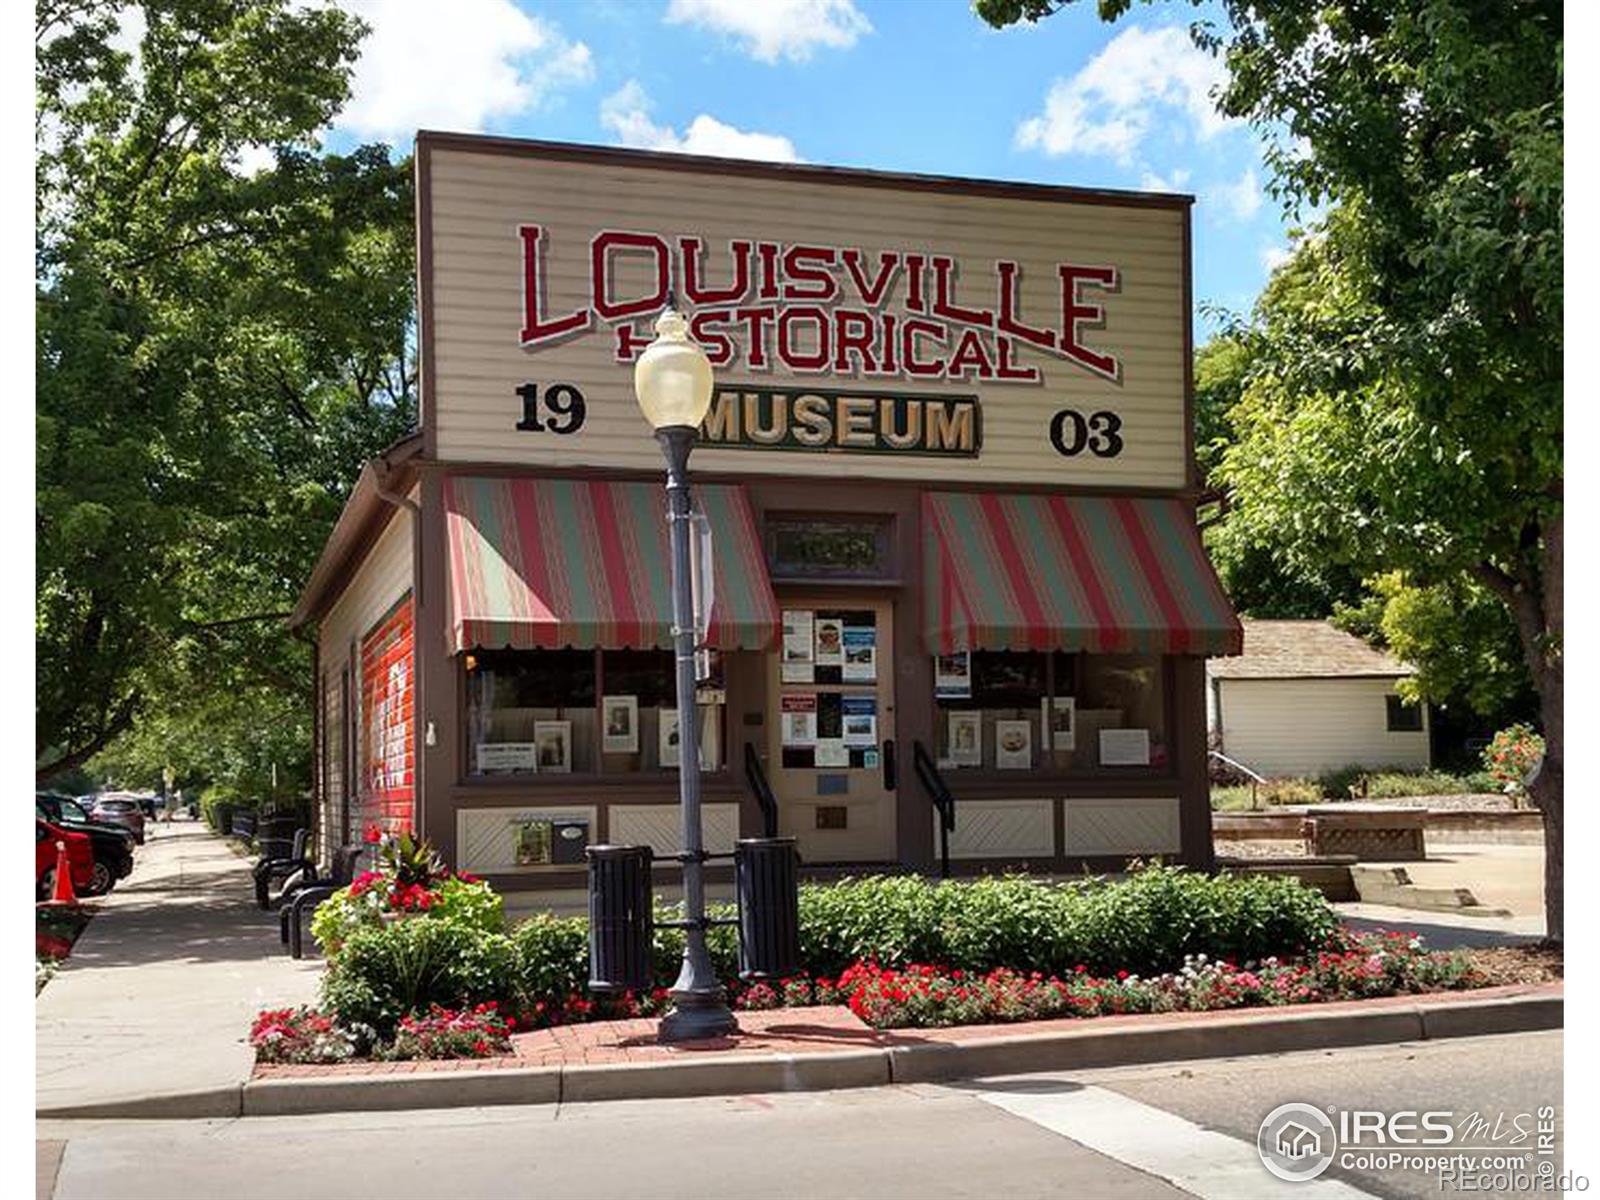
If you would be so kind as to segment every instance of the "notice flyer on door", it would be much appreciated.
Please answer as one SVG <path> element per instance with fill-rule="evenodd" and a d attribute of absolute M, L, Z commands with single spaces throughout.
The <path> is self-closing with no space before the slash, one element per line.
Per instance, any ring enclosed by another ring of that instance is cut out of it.
<path fill-rule="evenodd" d="M 813 747 L 817 740 L 817 698 L 815 694 L 784 695 L 781 700 L 781 730 L 782 744 L 786 747 Z"/>

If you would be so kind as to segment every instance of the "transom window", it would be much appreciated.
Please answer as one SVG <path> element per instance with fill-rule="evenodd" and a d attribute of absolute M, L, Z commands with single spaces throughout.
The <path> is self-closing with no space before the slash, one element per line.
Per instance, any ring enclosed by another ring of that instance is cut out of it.
<path fill-rule="evenodd" d="M 765 520 L 765 542 L 770 571 L 774 577 L 790 579 L 886 579 L 894 575 L 890 549 L 890 521 L 886 518 L 860 517 L 840 518 L 769 516 Z"/>

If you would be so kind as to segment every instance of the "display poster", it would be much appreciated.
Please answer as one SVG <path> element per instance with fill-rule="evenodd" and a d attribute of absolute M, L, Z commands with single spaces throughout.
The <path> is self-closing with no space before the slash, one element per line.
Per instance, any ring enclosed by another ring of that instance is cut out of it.
<path fill-rule="evenodd" d="M 814 614 L 809 610 L 785 610 L 782 615 L 783 623 L 783 663 L 788 664 L 812 664 L 814 660 Z"/>
<path fill-rule="evenodd" d="M 850 764 L 850 751 L 843 738 L 820 738 L 815 742 L 814 765 L 818 768 L 847 768 Z"/>
<path fill-rule="evenodd" d="M 957 766 L 982 766 L 981 713 L 973 711 L 947 713 L 948 745 L 949 762 Z"/>
<path fill-rule="evenodd" d="M 658 720 L 658 757 L 659 765 L 664 768 L 676 768 L 680 762 L 680 735 L 677 709 L 660 709 Z"/>
<path fill-rule="evenodd" d="M 970 699 L 972 692 L 971 665 L 970 651 L 962 651 L 952 654 L 935 656 L 935 693 L 937 699 Z"/>
<path fill-rule="evenodd" d="M 1075 699 L 1071 697 L 1055 697 L 1053 702 L 1048 697 L 1041 699 L 1041 728 L 1049 731 L 1044 739 L 1046 745 L 1057 751 L 1070 751 L 1075 749 Z"/>
<path fill-rule="evenodd" d="M 489 774 L 515 772 L 535 772 L 537 768 L 537 750 L 535 742 L 510 742 L 506 743 L 481 743 L 476 746 L 476 759 L 477 771 L 481 774 Z"/>
<path fill-rule="evenodd" d="M 1031 743 L 1031 724 L 1026 720 L 999 720 L 995 722 L 996 740 L 996 768 L 1001 769 L 1028 769 L 1032 766 Z"/>
<path fill-rule="evenodd" d="M 602 697 L 603 728 L 603 751 L 608 754 L 619 753 L 637 753 L 639 748 L 638 719 L 638 697 L 634 695 L 615 695 Z"/>
<path fill-rule="evenodd" d="M 536 721 L 534 729 L 538 768 L 540 772 L 566 773 L 571 771 L 571 733 L 572 725 L 570 721 Z"/>
<path fill-rule="evenodd" d="M 783 662 L 780 668 L 780 678 L 782 683 L 790 683 L 807 684 L 815 682 L 814 664 L 810 662 L 791 663 Z"/>
<path fill-rule="evenodd" d="M 1100 764 L 1104 766 L 1148 766 L 1150 762 L 1149 730 L 1145 729 L 1105 729 L 1100 732 Z"/>
<path fill-rule="evenodd" d="M 520 822 L 515 826 L 514 839 L 514 861 L 519 866 L 551 865 L 553 859 L 552 848 L 553 824 L 547 820 Z"/>
<path fill-rule="evenodd" d="M 844 626 L 842 635 L 844 655 L 842 679 L 847 682 L 872 682 L 876 680 L 876 629 L 870 626 Z"/>
<path fill-rule="evenodd" d="M 817 740 L 817 696 L 813 694 L 794 694 L 781 697 L 781 739 L 784 747 L 813 747 Z"/>
<path fill-rule="evenodd" d="M 847 746 L 860 747 L 877 745 L 877 700 L 875 696 L 843 695 L 842 700 L 843 743 Z"/>
<path fill-rule="evenodd" d="M 842 666 L 844 662 L 844 622 L 836 616 L 818 616 L 815 621 L 815 643 L 814 660 L 817 666 Z"/>

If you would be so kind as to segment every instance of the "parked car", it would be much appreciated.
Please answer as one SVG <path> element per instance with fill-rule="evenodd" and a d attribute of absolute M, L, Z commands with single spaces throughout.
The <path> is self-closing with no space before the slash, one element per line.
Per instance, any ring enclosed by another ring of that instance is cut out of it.
<path fill-rule="evenodd" d="M 97 797 L 89 811 L 94 820 L 118 825 L 128 829 L 138 844 L 143 845 L 145 841 L 145 818 L 137 799 L 128 796 L 107 794 Z"/>
<path fill-rule="evenodd" d="M 66 830 L 36 817 L 36 897 L 41 900 L 48 900 L 54 891 L 58 855 L 57 842 L 66 843 L 69 868 L 74 888 L 87 891 L 93 876 L 93 855 L 89 835 Z"/>
<path fill-rule="evenodd" d="M 124 826 L 94 820 L 77 801 L 69 797 L 46 792 L 36 793 L 36 816 L 69 831 L 88 835 L 93 853 L 93 877 L 86 891 L 91 895 L 103 895 L 110 892 L 117 881 L 127 876 L 132 870 L 134 837 Z"/>

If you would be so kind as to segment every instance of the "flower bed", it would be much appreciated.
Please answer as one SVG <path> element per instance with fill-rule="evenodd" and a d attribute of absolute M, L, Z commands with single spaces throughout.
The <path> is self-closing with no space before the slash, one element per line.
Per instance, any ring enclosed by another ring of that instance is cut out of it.
<path fill-rule="evenodd" d="M 1312 1002 L 1477 985 L 1482 979 L 1461 956 L 1428 954 L 1403 934 L 1376 940 L 1345 934 L 1323 896 L 1292 879 L 1198 875 L 1175 868 L 1148 867 L 1116 882 L 1047 883 L 1022 877 L 935 883 L 915 876 L 875 877 L 801 889 L 799 940 L 808 971 L 778 983 L 743 984 L 737 977 L 737 933 L 721 925 L 708 935 L 714 965 L 736 1009 L 846 1004 L 869 1026 L 899 1028 Z M 539 915 L 504 933 L 501 901 L 485 883 L 449 874 L 428 845 L 405 834 L 380 839 L 379 865 L 319 908 L 312 926 L 329 959 L 319 1012 L 270 1013 L 257 1049 L 268 1062 L 342 1061 L 343 1057 L 471 1057 L 504 1052 L 511 1030 L 661 1014 L 669 1004 L 667 986 L 679 971 L 683 932 L 657 923 L 651 986 L 639 993 L 607 998 L 589 995 L 586 920 Z"/>

